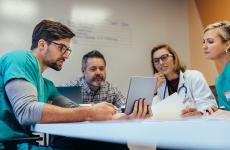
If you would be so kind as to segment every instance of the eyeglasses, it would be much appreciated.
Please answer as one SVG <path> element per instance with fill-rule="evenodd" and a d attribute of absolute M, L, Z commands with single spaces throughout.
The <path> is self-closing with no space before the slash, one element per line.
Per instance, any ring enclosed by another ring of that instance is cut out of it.
<path fill-rule="evenodd" d="M 68 57 L 71 53 L 73 51 L 69 48 L 71 47 L 68 47 L 65 45 L 64 44 L 51 41 L 48 41 L 48 42 L 58 45 L 59 49 L 61 50 L 62 54 L 67 54 Z"/>
<path fill-rule="evenodd" d="M 159 65 L 160 64 L 160 60 L 164 62 L 165 62 L 169 59 L 167 58 L 174 56 L 170 54 L 164 54 L 162 55 L 158 58 L 153 58 L 153 62 L 152 63 L 156 65 Z"/>

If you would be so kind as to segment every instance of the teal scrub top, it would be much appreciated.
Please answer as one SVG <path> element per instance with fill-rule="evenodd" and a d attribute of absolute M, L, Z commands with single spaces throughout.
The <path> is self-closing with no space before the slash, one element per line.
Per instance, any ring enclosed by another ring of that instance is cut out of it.
<path fill-rule="evenodd" d="M 230 110 L 230 60 L 225 66 L 225 67 L 222 73 L 217 77 L 216 82 L 216 87 L 218 98 L 218 104 L 219 108 L 225 108 L 225 110 Z"/>
<path fill-rule="evenodd" d="M 20 125 L 15 116 L 11 105 L 5 91 L 5 86 L 7 82 L 13 79 L 24 79 L 31 83 L 36 87 L 37 91 L 37 97 L 39 102 L 47 103 L 47 101 L 53 97 L 60 96 L 54 85 L 50 80 L 43 78 L 38 60 L 31 51 L 27 50 L 19 50 L 17 51 L 10 52 L 0 57 L 0 134 L 0 140 L 8 139 L 15 137 L 24 137 L 30 134 L 29 128 Z M 0 146 L 1 148 L 1 143 Z"/>

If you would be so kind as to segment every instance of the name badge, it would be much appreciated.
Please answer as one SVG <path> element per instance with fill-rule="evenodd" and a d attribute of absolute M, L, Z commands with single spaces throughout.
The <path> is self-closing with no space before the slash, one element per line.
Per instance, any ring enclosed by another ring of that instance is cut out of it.
<path fill-rule="evenodd" d="M 230 101 L 230 91 L 225 91 L 227 92 L 224 92 L 226 98 L 229 103 Z"/>

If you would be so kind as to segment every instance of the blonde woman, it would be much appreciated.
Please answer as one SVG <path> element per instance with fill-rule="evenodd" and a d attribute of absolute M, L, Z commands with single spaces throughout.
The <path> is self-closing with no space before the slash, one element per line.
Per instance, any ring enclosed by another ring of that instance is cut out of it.
<path fill-rule="evenodd" d="M 220 22 L 214 23 L 207 26 L 204 31 L 203 40 L 203 48 L 204 54 L 206 58 L 211 60 L 215 60 L 216 63 L 224 68 L 217 78 L 215 83 L 217 92 L 218 100 L 218 107 L 229 111 L 230 109 L 230 22 L 226 21 L 222 21 Z"/>

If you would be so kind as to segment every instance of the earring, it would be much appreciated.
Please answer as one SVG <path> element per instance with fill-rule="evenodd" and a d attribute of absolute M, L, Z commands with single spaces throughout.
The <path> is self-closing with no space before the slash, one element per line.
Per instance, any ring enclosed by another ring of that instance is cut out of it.
<path fill-rule="evenodd" d="M 226 49 L 225 50 L 226 53 L 230 52 L 230 47 Z"/>
<path fill-rule="evenodd" d="M 230 52 L 230 46 L 227 50 L 227 52 Z"/>

